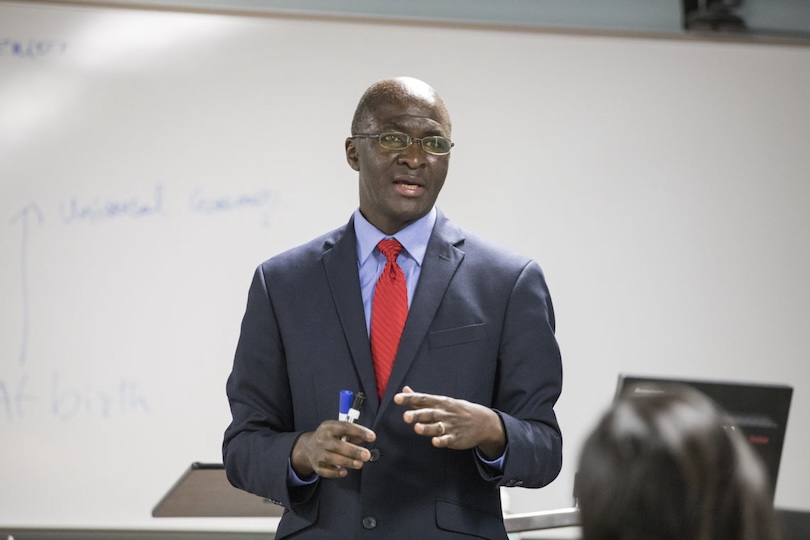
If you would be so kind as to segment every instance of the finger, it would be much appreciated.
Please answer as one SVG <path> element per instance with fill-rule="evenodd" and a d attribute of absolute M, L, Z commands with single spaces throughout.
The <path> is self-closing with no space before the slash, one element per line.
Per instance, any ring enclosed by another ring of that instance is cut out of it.
<path fill-rule="evenodd" d="M 357 424 L 352 424 L 345 422 L 341 422 L 342 425 L 336 434 L 337 438 L 341 438 L 344 442 L 347 440 L 356 444 L 367 442 L 372 442 L 376 440 L 376 436 L 375 432 L 368 428 Z"/>
<path fill-rule="evenodd" d="M 337 439 L 352 439 L 358 442 L 373 442 L 376 438 L 376 434 L 370 429 L 359 424 L 330 419 L 323 421 L 315 432 L 317 437 L 325 447 L 328 447 L 328 443 Z"/>
<path fill-rule="evenodd" d="M 423 436 L 436 437 L 442 437 L 447 435 L 449 430 L 446 422 L 433 422 L 429 423 L 418 423 L 413 426 L 416 433 Z"/>
<path fill-rule="evenodd" d="M 348 469 L 330 465 L 326 464 L 320 464 L 314 468 L 317 475 L 322 478 L 339 478 L 344 477 L 348 475 Z"/>
<path fill-rule="evenodd" d="M 366 442 L 367 438 L 357 434 L 352 435 L 343 435 L 349 439 L 333 440 L 329 447 L 324 448 L 325 454 L 331 458 L 326 462 L 331 465 L 343 466 L 351 468 L 358 468 L 365 462 L 369 461 L 371 457 L 370 451 L 365 446 L 359 446 L 359 443 Z M 376 435 L 369 430 L 365 430 L 370 433 L 372 441 Z M 353 465 L 347 465 L 345 460 L 350 460 Z"/>
<path fill-rule="evenodd" d="M 445 434 L 446 430 L 446 429 L 443 422 L 440 421 L 436 423 L 436 428 L 439 436 L 443 436 Z"/>
<path fill-rule="evenodd" d="M 406 394 L 410 394 L 414 393 L 413 389 L 407 385 L 403 387 L 402 392 L 395 394 L 394 398 L 394 402 L 401 405 L 405 403 Z"/>
<path fill-rule="evenodd" d="M 423 408 L 445 408 L 450 399 L 445 396 L 415 392 L 412 391 L 407 393 L 400 393 L 395 396 L 395 402 L 400 405 L 409 406 L 416 409 Z"/>
<path fill-rule="evenodd" d="M 307 440 L 309 448 L 308 452 L 311 456 L 310 461 L 317 466 L 327 467 L 334 466 L 345 466 L 345 464 L 337 462 L 329 457 L 333 455 L 343 456 L 352 460 L 364 462 L 370 460 L 370 451 L 359 444 L 373 441 L 377 438 L 375 432 L 366 427 L 356 424 L 339 421 L 328 420 L 322 423 L 316 431 Z"/>
<path fill-rule="evenodd" d="M 399 399 L 397 400 L 398 404 L 406 404 L 415 406 L 423 405 L 431 399 L 436 397 L 434 395 L 417 392 L 411 390 L 408 392 L 403 392 L 396 395 Z"/>
<path fill-rule="evenodd" d="M 444 416 L 443 411 L 436 409 L 416 409 L 403 412 L 403 417 L 406 423 L 411 423 L 432 424 L 437 422 Z"/>
<path fill-rule="evenodd" d="M 406 385 L 401 392 L 395 395 L 395 401 L 399 404 L 419 404 L 433 400 L 437 401 L 445 398 L 443 396 L 419 392 L 414 391 L 411 387 Z"/>
<path fill-rule="evenodd" d="M 441 448 L 449 447 L 452 441 L 453 436 L 449 434 L 444 434 L 446 435 L 432 437 L 431 441 L 434 447 Z"/>
<path fill-rule="evenodd" d="M 363 448 L 360 452 L 356 451 L 358 447 L 355 447 L 349 443 L 345 443 L 353 448 L 348 449 L 346 453 L 336 453 L 329 455 L 330 465 L 336 468 L 354 469 L 358 470 L 362 468 L 365 462 L 369 461 L 370 457 L 368 450 Z"/>
<path fill-rule="evenodd" d="M 370 457 L 366 450 L 366 455 L 362 458 L 356 458 L 353 449 L 348 449 L 348 455 L 338 452 L 325 452 L 321 457 L 314 469 L 320 476 L 330 478 L 343 477 L 347 475 L 350 469 L 357 470 L 361 469 Z M 348 447 L 354 446 L 347 443 L 343 443 Z"/>

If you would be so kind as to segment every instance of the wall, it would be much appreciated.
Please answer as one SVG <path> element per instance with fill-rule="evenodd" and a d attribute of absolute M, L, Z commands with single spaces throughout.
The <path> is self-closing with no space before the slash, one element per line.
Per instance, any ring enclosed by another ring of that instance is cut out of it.
<path fill-rule="evenodd" d="M 682 0 L 580 0 L 573 2 L 562 0 L 446 0 L 438 3 L 431 0 L 411 0 L 404 2 L 353 0 L 51 0 L 59 3 L 74 4 L 113 5 L 190 11 L 285 15 L 336 16 L 453 24 L 483 24 L 488 26 L 557 29 L 583 31 L 635 33 L 662 36 L 673 36 L 684 32 L 684 9 L 690 11 L 707 3 Z M 731 8 L 734 15 L 742 18 L 746 24 L 745 38 L 798 41 L 807 45 L 810 40 L 810 4 L 801 0 L 747 0 Z"/>
<path fill-rule="evenodd" d="M 272 529 L 273 520 L 153 520 L 151 509 L 192 461 L 220 461 L 221 434 L 230 419 L 224 391 L 251 273 L 259 261 L 345 222 L 356 205 L 356 176 L 345 163 L 343 144 L 357 98 L 370 83 L 385 76 L 408 74 L 428 80 L 442 93 L 453 115 L 456 148 L 440 206 L 454 221 L 540 260 L 552 289 L 565 365 L 565 390 L 557 408 L 567 441 L 562 476 L 545 490 L 511 490 L 511 509 L 517 513 L 570 506 L 575 461 L 583 438 L 613 394 L 618 373 L 789 383 L 796 388 L 776 498 L 777 505 L 810 509 L 807 468 L 810 440 L 800 421 L 810 413 L 810 332 L 810 211 L 810 159 L 810 48 L 576 36 L 290 18 L 278 19 L 0 2 L 0 321 L 0 526 Z"/>

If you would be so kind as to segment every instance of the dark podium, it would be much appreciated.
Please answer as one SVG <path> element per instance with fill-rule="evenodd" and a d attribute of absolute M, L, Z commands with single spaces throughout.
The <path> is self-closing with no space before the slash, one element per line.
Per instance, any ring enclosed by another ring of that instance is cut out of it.
<path fill-rule="evenodd" d="M 235 488 L 228 482 L 223 464 L 202 463 L 194 462 L 183 474 L 152 511 L 152 517 L 280 517 L 284 509 L 266 499 Z"/>

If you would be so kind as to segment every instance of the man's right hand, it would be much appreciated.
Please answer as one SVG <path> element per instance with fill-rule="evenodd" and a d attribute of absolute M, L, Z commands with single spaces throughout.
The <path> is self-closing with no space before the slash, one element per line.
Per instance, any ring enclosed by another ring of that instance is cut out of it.
<path fill-rule="evenodd" d="M 315 473 L 322 478 L 336 478 L 345 477 L 348 473 L 348 469 L 361 469 L 365 462 L 369 461 L 371 454 L 369 450 L 359 445 L 364 442 L 373 442 L 376 438 L 375 433 L 364 426 L 336 420 L 327 420 L 320 424 L 315 431 L 303 433 L 297 440 L 292 449 L 291 458 L 291 464 L 296 474 L 302 479 Z M 341 437 L 347 437 L 347 441 L 342 441 Z"/>

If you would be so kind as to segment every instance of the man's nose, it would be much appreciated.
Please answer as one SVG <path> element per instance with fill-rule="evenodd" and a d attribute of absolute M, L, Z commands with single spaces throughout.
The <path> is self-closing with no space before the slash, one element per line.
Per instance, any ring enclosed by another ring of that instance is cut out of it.
<path fill-rule="evenodd" d="M 404 163 L 411 168 L 417 168 L 426 164 L 427 162 L 427 153 L 422 148 L 421 141 L 416 140 L 412 140 L 411 144 L 400 153 L 398 160 L 402 163 Z"/>

